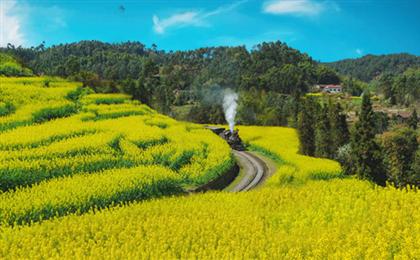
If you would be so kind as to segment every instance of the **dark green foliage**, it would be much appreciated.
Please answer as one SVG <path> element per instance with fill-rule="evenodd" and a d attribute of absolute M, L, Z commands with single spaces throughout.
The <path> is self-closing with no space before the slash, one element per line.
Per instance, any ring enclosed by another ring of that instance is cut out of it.
<path fill-rule="evenodd" d="M 340 104 L 336 103 L 335 105 L 330 105 L 330 112 L 331 136 L 330 134 L 331 142 L 331 154 L 330 158 L 337 158 L 338 149 L 350 141 L 350 135 L 346 118 L 346 115 L 344 114 Z"/>
<path fill-rule="evenodd" d="M 147 113 L 146 111 L 138 110 L 129 110 L 127 111 L 118 111 L 110 113 L 102 114 L 96 114 L 91 116 L 89 115 L 85 117 L 82 118 L 82 121 L 95 121 L 112 119 L 137 115 L 143 115 Z"/>
<path fill-rule="evenodd" d="M 359 80 L 355 79 L 351 77 L 343 77 L 343 81 L 342 83 L 343 87 L 343 91 L 352 95 L 353 96 L 360 96 L 367 87 L 368 87 L 367 84 Z"/>
<path fill-rule="evenodd" d="M 225 123 L 224 114 L 222 107 L 218 104 L 206 104 L 198 103 L 191 108 L 188 118 L 189 118 L 193 121 L 199 123 L 210 123 L 221 124 Z"/>
<path fill-rule="evenodd" d="M 4 116 L 14 113 L 16 109 L 14 105 L 13 104 L 9 102 L 4 102 L 6 103 L 0 103 L 0 116 Z"/>
<path fill-rule="evenodd" d="M 297 118 L 298 111 L 294 111 L 298 108 L 297 102 L 293 96 L 281 94 L 274 92 L 257 91 L 253 89 L 250 91 L 243 91 L 239 93 L 238 110 L 236 119 L 238 123 L 244 125 L 279 125 L 283 126 L 290 125 L 296 126 Z"/>
<path fill-rule="evenodd" d="M 317 119 L 315 135 L 315 156 L 320 157 L 328 158 L 332 157 L 333 150 L 331 150 L 333 141 L 331 134 L 332 133 L 331 128 L 329 114 L 329 109 L 327 105 L 324 105 L 320 111 Z"/>
<path fill-rule="evenodd" d="M 378 81 L 377 86 L 377 90 L 378 92 L 383 94 L 385 100 L 389 100 L 389 102 L 391 105 L 395 105 L 396 103 L 395 91 L 393 87 L 394 81 L 394 77 L 393 75 L 388 73 L 388 74 L 381 75 Z"/>
<path fill-rule="evenodd" d="M 250 91 L 248 92 L 241 93 L 239 102 L 238 107 L 238 112 L 237 116 L 238 120 L 239 123 L 245 125 L 257 125 L 258 115 L 260 112 L 259 105 L 257 101 L 256 95 L 257 95 L 256 91 Z"/>
<path fill-rule="evenodd" d="M 381 149 L 375 139 L 375 120 L 369 93 L 365 93 L 363 96 L 361 110 L 358 121 L 355 125 L 354 135 L 352 137 L 352 151 L 354 158 L 354 170 L 358 177 L 362 179 L 368 179 L 380 185 L 385 185 L 386 176 L 385 176 L 382 162 Z"/>
<path fill-rule="evenodd" d="M 115 104 L 120 104 L 124 103 L 127 99 L 123 97 L 122 98 L 118 97 L 107 97 L 105 98 L 99 98 L 95 99 L 95 104 L 104 104 L 108 105 Z"/>
<path fill-rule="evenodd" d="M 384 150 L 386 155 L 385 160 L 387 168 L 387 174 L 388 180 L 395 184 L 398 187 L 403 187 L 409 184 L 414 184 L 419 183 L 420 179 L 416 179 L 415 174 L 413 171 L 416 156 L 416 152 L 418 149 L 418 144 L 415 130 L 408 128 L 403 128 L 383 135 L 383 142 Z"/>
<path fill-rule="evenodd" d="M 332 69 L 326 66 L 321 65 L 317 67 L 317 74 L 318 76 L 317 83 L 322 84 L 338 84 L 340 83 L 340 79 L 337 73 Z"/>
<path fill-rule="evenodd" d="M 279 94 L 294 94 L 307 92 L 308 87 L 318 82 L 337 82 L 338 77 L 335 72 L 326 67 L 317 70 L 317 63 L 307 56 L 279 41 L 259 44 L 249 52 L 244 46 L 204 48 L 188 51 L 165 52 L 157 50 L 156 46 L 149 48 L 138 42 L 130 42 L 118 44 L 110 44 L 97 41 L 83 41 L 76 43 L 59 45 L 46 48 L 42 45 L 31 49 L 8 47 L 1 50 L 15 55 L 37 73 L 69 77 L 82 82 L 84 86 L 89 86 L 97 92 L 111 92 L 122 91 L 163 113 L 173 115 L 174 106 L 196 105 L 206 107 L 202 93 L 216 84 L 220 89 L 231 88 L 242 94 L 249 92 L 256 93 L 265 100 L 243 99 L 245 105 L 240 107 L 250 110 L 250 116 L 240 112 L 243 122 L 247 124 L 286 125 L 289 121 L 296 126 L 298 110 L 292 107 L 289 101 L 278 97 Z M 217 113 L 203 120 L 207 116 L 203 115 L 191 119 L 201 122 L 214 119 L 218 122 L 220 118 L 219 109 L 212 109 L 206 113 Z M 290 119 L 290 113 L 294 113 L 294 117 Z"/>
<path fill-rule="evenodd" d="M 408 120 L 408 126 L 413 129 L 415 130 L 417 129 L 418 121 L 418 117 L 416 109 L 414 109 L 409 119 Z"/>
<path fill-rule="evenodd" d="M 86 71 L 82 71 L 80 72 L 76 72 L 75 74 L 71 74 L 69 75 L 74 75 L 74 80 L 82 82 L 84 88 L 85 87 L 91 87 L 92 89 L 99 90 L 100 87 L 105 87 L 103 83 L 97 74 L 92 72 Z"/>
<path fill-rule="evenodd" d="M 301 146 L 300 148 L 300 152 L 306 155 L 314 155 L 318 157 L 337 159 L 339 148 L 348 143 L 349 143 L 349 132 L 345 114 L 344 114 L 340 105 L 331 103 L 325 104 L 320 109 L 318 103 L 314 98 L 310 97 L 304 100 L 299 116 L 297 128 Z"/>
<path fill-rule="evenodd" d="M 150 140 L 145 141 L 141 141 L 133 142 L 141 149 L 146 149 L 152 147 L 152 146 L 161 145 L 169 142 L 168 138 L 164 137 L 160 137 L 162 138 Z"/>
<path fill-rule="evenodd" d="M 120 141 L 121 141 L 123 137 L 122 135 L 118 135 L 110 141 L 108 145 L 112 148 L 116 156 L 124 154 L 123 153 L 123 152 L 120 145 Z"/>
<path fill-rule="evenodd" d="M 389 123 L 389 119 L 387 114 L 383 112 L 374 112 L 374 120 L 375 132 L 376 134 L 380 134 L 384 132 L 388 129 Z"/>
<path fill-rule="evenodd" d="M 183 166 L 190 163 L 192 157 L 194 156 L 195 152 L 191 150 L 189 151 L 183 151 L 182 154 L 172 160 L 169 166 L 169 168 L 175 171 L 179 171 Z"/>
<path fill-rule="evenodd" d="M 260 77 L 260 81 L 261 85 L 265 90 L 270 91 L 286 94 L 291 94 L 296 91 L 302 92 L 306 92 L 311 82 L 309 78 L 305 78 L 305 74 L 303 70 L 298 66 L 291 64 L 287 64 L 280 67 L 272 67 L 265 73 Z"/>
<path fill-rule="evenodd" d="M 166 122 L 158 121 L 154 121 L 154 120 L 152 121 L 146 120 L 144 121 L 146 125 L 160 127 L 158 128 L 165 129 L 169 126 L 168 125 Z"/>
<path fill-rule="evenodd" d="M 412 177 L 411 176 L 411 181 L 415 186 L 420 187 L 420 148 L 419 148 L 416 153 L 414 162 L 411 169 Z"/>
<path fill-rule="evenodd" d="M 73 104 L 69 104 L 59 107 L 49 108 L 45 108 L 40 110 L 33 113 L 33 120 L 35 123 L 39 123 L 51 120 L 56 118 L 60 118 L 67 117 L 77 112 L 77 107 Z"/>
<path fill-rule="evenodd" d="M 400 104 L 408 106 L 408 105 L 416 103 L 420 100 L 420 68 L 409 68 L 401 74 L 393 74 L 395 75 L 387 74 L 383 75 L 378 79 L 377 84 L 378 91 L 382 93 L 387 100 L 388 100 L 390 104 Z"/>
<path fill-rule="evenodd" d="M 80 100 L 80 98 L 88 94 L 93 93 L 93 91 L 91 89 L 82 87 L 79 87 L 74 90 L 69 92 L 66 97 L 67 99 L 72 101 L 75 102 L 79 100 Z"/>
<path fill-rule="evenodd" d="M 156 63 L 151 59 L 146 59 L 143 65 L 139 75 L 139 81 L 133 94 L 133 98 L 139 100 L 145 104 L 150 105 L 152 100 L 152 96 L 154 89 L 159 86 L 159 69 Z"/>
<path fill-rule="evenodd" d="M 401 54 L 379 55 L 367 55 L 361 58 L 355 59 L 348 59 L 336 62 L 326 63 L 326 65 L 331 67 L 337 70 L 341 74 L 351 76 L 358 79 L 363 81 L 368 82 L 380 75 L 389 73 L 394 74 L 401 74 L 410 67 L 420 67 L 420 57 L 418 56 L 403 53 Z"/>
<path fill-rule="evenodd" d="M 300 142 L 300 152 L 305 155 L 314 156 L 316 148 L 315 139 L 315 134 L 317 115 L 319 110 L 319 106 L 317 102 L 312 98 L 307 98 L 303 103 L 302 109 L 299 115 L 298 121 L 298 125 L 297 129 Z"/>

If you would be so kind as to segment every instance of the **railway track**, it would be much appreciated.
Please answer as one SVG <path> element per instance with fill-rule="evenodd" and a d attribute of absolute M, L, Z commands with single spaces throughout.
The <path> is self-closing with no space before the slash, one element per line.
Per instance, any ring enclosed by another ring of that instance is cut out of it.
<path fill-rule="evenodd" d="M 236 159 L 237 165 L 233 170 L 236 170 L 235 175 L 230 174 L 232 171 L 205 185 L 195 190 L 200 191 L 219 189 L 224 189 L 225 191 L 238 192 L 251 190 L 256 187 L 275 171 L 275 170 L 270 163 L 271 167 L 268 166 L 269 164 L 267 160 L 262 156 L 247 151 L 243 151 L 244 147 L 242 142 L 238 134 L 238 130 L 231 132 L 222 127 L 210 126 L 204 126 L 229 143 L 232 149 L 232 152 Z M 238 165 L 240 169 L 238 176 L 238 168 Z"/>
<path fill-rule="evenodd" d="M 232 150 L 238 164 L 243 172 L 243 175 L 241 179 L 235 183 L 235 185 L 228 190 L 234 192 L 247 191 L 254 188 L 260 184 L 265 178 L 268 174 L 269 168 L 265 162 L 260 158 L 258 156 L 246 151 L 240 151 Z"/>

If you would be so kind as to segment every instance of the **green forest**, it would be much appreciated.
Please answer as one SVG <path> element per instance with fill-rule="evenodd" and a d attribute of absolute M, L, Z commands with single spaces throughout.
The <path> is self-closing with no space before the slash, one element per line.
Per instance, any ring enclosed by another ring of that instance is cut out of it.
<path fill-rule="evenodd" d="M 99 92 L 124 92 L 162 112 L 181 119 L 186 119 L 202 123 L 206 122 L 219 123 L 223 121 L 223 114 L 220 108 L 218 95 L 221 89 L 230 88 L 241 93 L 239 116 L 238 120 L 243 124 L 284 125 L 290 116 L 294 114 L 293 97 L 307 93 L 314 84 L 340 84 L 340 78 L 334 70 L 316 62 L 310 57 L 280 42 L 261 43 L 250 51 L 243 46 L 202 48 L 189 51 L 166 52 L 158 50 L 156 46 L 149 48 L 138 42 L 129 42 L 117 44 L 104 43 L 97 41 L 82 41 L 77 43 L 57 45 L 47 48 L 43 45 L 31 48 L 9 46 L 1 51 L 14 55 L 21 63 L 32 69 L 35 74 L 53 75 L 71 78 L 79 81 Z"/>

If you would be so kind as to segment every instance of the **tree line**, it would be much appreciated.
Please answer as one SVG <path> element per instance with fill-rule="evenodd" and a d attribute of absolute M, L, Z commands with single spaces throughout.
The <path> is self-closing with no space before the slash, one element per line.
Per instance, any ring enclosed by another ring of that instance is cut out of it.
<path fill-rule="evenodd" d="M 378 79 L 373 82 L 373 85 L 378 92 L 382 94 L 386 102 L 390 105 L 396 105 L 396 104 L 408 106 L 412 104 L 418 103 L 420 99 L 420 67 L 416 68 L 409 68 L 400 74 L 385 74 L 381 75 Z"/>
<path fill-rule="evenodd" d="M 251 102 L 245 97 L 251 93 L 262 97 L 273 96 L 277 104 L 285 99 L 279 95 L 303 95 L 313 84 L 336 84 L 340 82 L 339 75 L 332 69 L 316 62 L 306 54 L 300 52 L 279 41 L 262 43 L 249 50 L 245 46 L 229 47 L 210 47 L 187 51 L 164 52 L 153 45 L 149 48 L 140 42 L 106 43 L 95 41 L 82 41 L 75 43 L 58 45 L 47 48 L 43 45 L 31 48 L 17 47 L 10 45 L 0 51 L 12 54 L 36 74 L 56 75 L 78 80 L 100 92 L 126 92 L 163 113 L 172 114 L 175 106 L 188 106 L 194 109 L 188 114 L 201 115 L 200 111 L 215 111 L 212 115 L 192 118 L 192 120 L 200 122 L 219 117 L 217 109 L 208 109 L 208 105 L 203 98 L 203 93 L 213 88 L 231 88 L 244 94 L 244 102 Z M 272 102 L 253 99 L 252 106 L 258 120 L 243 117 L 243 122 L 256 123 L 264 122 L 278 124 L 282 121 L 270 116 L 266 119 L 258 119 L 269 111 L 272 115 L 278 108 L 269 104 Z"/>
<path fill-rule="evenodd" d="M 342 111 L 340 104 L 321 104 L 313 98 L 305 98 L 302 102 L 302 108 L 299 113 L 297 129 L 300 142 L 300 152 L 306 155 L 334 159 L 340 161 L 344 174 L 355 175 L 362 179 L 367 179 L 383 186 L 388 181 L 398 187 L 404 187 L 408 185 L 420 186 L 420 157 L 419 136 L 417 131 L 418 117 L 415 109 L 405 124 L 398 124 L 389 129 L 385 128 L 383 133 L 378 132 L 377 126 L 378 122 L 378 115 L 373 111 L 370 94 L 365 92 L 362 99 L 362 104 L 358 120 L 349 130 L 345 115 Z"/>
<path fill-rule="evenodd" d="M 347 59 L 335 62 L 325 63 L 329 67 L 333 68 L 342 75 L 346 75 L 365 82 L 369 82 L 384 74 L 389 74 L 396 75 L 404 73 L 408 68 L 420 68 L 420 57 L 418 56 L 405 53 L 398 54 L 378 55 L 368 55 L 355 59 Z"/>

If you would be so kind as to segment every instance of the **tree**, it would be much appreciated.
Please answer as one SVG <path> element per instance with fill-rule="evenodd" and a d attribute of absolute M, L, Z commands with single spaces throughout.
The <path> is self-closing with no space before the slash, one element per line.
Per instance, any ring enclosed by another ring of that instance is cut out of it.
<path fill-rule="evenodd" d="M 159 68 L 155 62 L 149 57 L 144 63 L 141 71 L 139 77 L 139 84 L 133 96 L 135 98 L 140 100 L 143 104 L 151 105 L 152 97 L 154 90 L 158 87 L 160 83 L 159 76 Z"/>
<path fill-rule="evenodd" d="M 338 84 L 340 83 L 340 79 L 336 72 L 332 69 L 326 66 L 322 65 L 321 65 L 317 67 L 318 83 L 321 84 Z"/>
<path fill-rule="evenodd" d="M 353 96 L 360 96 L 363 92 L 364 89 L 367 88 L 367 84 L 357 80 L 351 77 L 344 77 L 343 81 L 342 83 L 344 92 L 351 94 Z"/>
<path fill-rule="evenodd" d="M 384 74 L 379 78 L 379 82 L 378 87 L 380 92 L 381 91 L 383 94 L 385 99 L 389 100 L 391 105 L 395 105 L 396 102 L 395 95 L 393 87 L 393 82 L 394 78 L 392 74 L 386 73 L 388 74 Z"/>
<path fill-rule="evenodd" d="M 77 56 L 71 55 L 68 59 L 65 66 L 66 68 L 66 72 L 67 76 L 75 75 L 80 72 L 80 61 Z"/>
<path fill-rule="evenodd" d="M 343 112 L 341 105 L 337 103 L 331 106 L 330 111 L 331 138 L 332 142 L 331 143 L 331 147 L 332 157 L 330 158 L 335 158 L 337 154 L 338 148 L 348 143 L 349 143 L 350 137 L 346 116 Z"/>
<path fill-rule="evenodd" d="M 256 102 L 257 98 L 256 97 L 257 94 L 256 91 L 249 91 L 245 92 L 245 91 L 240 93 L 239 97 L 238 111 L 237 115 L 237 119 L 240 124 L 249 125 L 255 125 L 257 122 L 257 114 L 258 110 Z"/>
<path fill-rule="evenodd" d="M 411 115 L 408 120 L 408 126 L 413 129 L 415 130 L 417 129 L 418 121 L 418 116 L 416 110 L 417 109 L 414 109 Z"/>
<path fill-rule="evenodd" d="M 373 111 L 369 93 L 363 93 L 362 106 L 358 121 L 355 125 L 355 130 L 352 139 L 352 150 L 354 158 L 356 174 L 359 178 L 370 180 L 380 185 L 385 185 L 386 178 L 382 164 L 381 151 L 379 146 L 375 139 L 375 130 L 374 111 Z"/>
<path fill-rule="evenodd" d="M 301 112 L 299 113 L 298 120 L 297 129 L 300 142 L 300 152 L 305 155 L 314 156 L 316 147 L 315 144 L 315 133 L 316 117 L 318 110 L 318 105 L 313 98 L 307 98 L 304 103 Z"/>
<path fill-rule="evenodd" d="M 412 174 L 409 182 L 418 187 L 420 187 L 420 148 L 419 148 L 416 153 L 414 162 L 411 169 Z"/>
<path fill-rule="evenodd" d="M 329 110 L 327 105 L 324 105 L 321 110 L 318 117 L 318 121 L 316 126 L 315 143 L 316 146 L 315 151 L 315 155 L 318 157 L 331 158 L 332 150 L 331 152 L 332 141 L 331 134 L 331 130 L 329 114 Z"/>
<path fill-rule="evenodd" d="M 81 71 L 81 72 L 76 75 L 75 74 L 75 79 L 82 82 L 84 88 L 85 87 L 91 87 L 94 89 L 96 89 L 101 86 L 101 82 L 98 75 L 94 73 L 85 71 Z"/>
<path fill-rule="evenodd" d="M 387 175 L 388 179 L 392 182 L 398 187 L 403 187 L 409 184 L 413 184 L 412 179 L 413 175 L 412 168 L 415 161 L 416 152 L 418 148 L 417 136 L 415 130 L 408 128 L 402 128 L 395 131 L 386 133 L 382 136 L 383 140 L 384 151 L 386 155 Z"/>
<path fill-rule="evenodd" d="M 382 74 L 398 74 L 402 73 L 410 67 L 420 67 L 420 57 L 417 55 L 412 55 L 404 53 L 399 54 L 378 55 L 367 55 L 357 59 L 347 59 L 331 63 L 327 63 L 327 65 L 337 70 L 339 73 L 349 75 L 363 81 L 368 82 Z"/>

